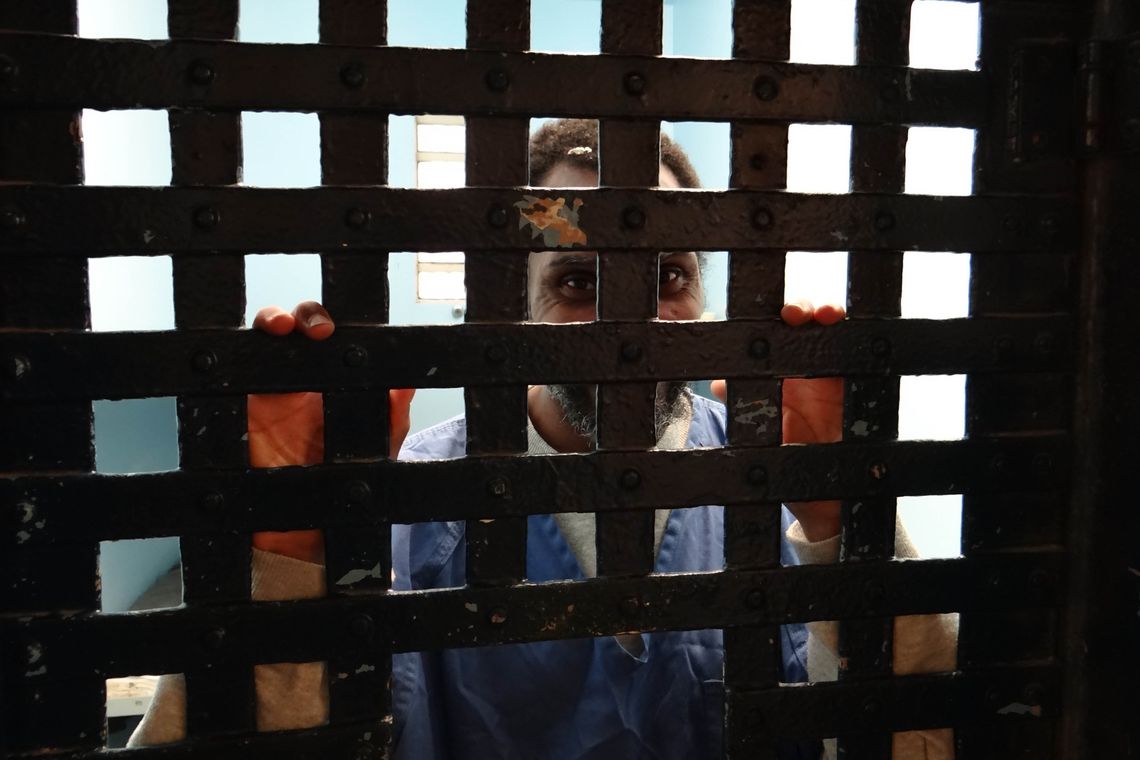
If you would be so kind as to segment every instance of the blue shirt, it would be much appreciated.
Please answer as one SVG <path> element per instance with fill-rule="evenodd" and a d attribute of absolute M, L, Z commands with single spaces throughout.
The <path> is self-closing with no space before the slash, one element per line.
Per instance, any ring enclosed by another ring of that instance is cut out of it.
<path fill-rule="evenodd" d="M 393 662 L 393 697 L 395 757 L 401 759 L 445 758 L 480 760 L 530 758 L 558 760 L 648 758 L 671 760 L 721 757 L 724 714 L 723 637 L 720 629 L 642 634 L 644 649 L 640 656 L 631 655 L 612 636 L 394 655 Z M 393 563 L 396 590 L 463 587 L 466 562 L 463 522 L 404 524 L 393 527 Z M 661 543 L 655 571 L 665 573 L 712 571 L 723 569 L 723 506 L 707 506 L 672 510 Z M 527 579 L 536 583 L 585 577 L 574 555 L 550 514 L 528 517 Z M 465 456 L 465 420 L 457 417 L 408 438 L 399 457 L 405 460 L 449 459 Z M 687 448 L 718 447 L 726 443 L 724 406 L 695 396 Z M 806 628 L 802 625 L 782 626 L 782 681 L 806 681 Z M 782 760 L 819 758 L 818 741 L 781 748 Z M 786 540 L 781 547 L 784 564 L 797 563 Z M 792 518 L 785 508 L 783 516 L 785 530 Z"/>

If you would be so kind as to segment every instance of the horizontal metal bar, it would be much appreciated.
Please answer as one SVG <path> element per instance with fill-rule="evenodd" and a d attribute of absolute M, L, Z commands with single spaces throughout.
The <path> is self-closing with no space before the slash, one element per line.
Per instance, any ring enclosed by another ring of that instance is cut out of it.
<path fill-rule="evenodd" d="M 320 391 L 501 385 L 515 383 L 594 383 L 811 376 L 866 376 L 1011 372 L 1066 372 L 1072 368 L 1072 320 L 1063 316 L 915 320 L 887 318 L 850 319 L 833 326 L 790 326 L 777 320 L 615 322 L 579 324 L 536 323 L 344 327 L 327 340 L 314 343 L 298 336 L 276 337 L 252 330 L 204 330 L 136 333 L 0 332 L 0 353 L 16 371 L 2 376 L 0 392 L 7 401 L 110 399 L 191 394 L 226 396 L 261 392 Z"/>
<path fill-rule="evenodd" d="M 0 257 L 47 251 L 78 257 L 222 252 L 267 253 L 376 250 L 438 251 L 504 249 L 550 250 L 551 246 L 524 213 L 533 214 L 533 198 L 563 200 L 566 209 L 577 205 L 579 225 L 563 246 L 590 249 L 687 250 L 786 249 L 815 251 L 861 249 L 987 252 L 1071 252 L 1078 229 L 1076 209 L 1070 197 L 1001 195 L 960 197 L 871 194 L 810 195 L 771 191 L 735 190 L 723 192 L 684 190 L 481 188 L 435 190 L 347 187 L 294 189 L 222 188 L 51 187 L 53 186 L 0 186 L 0 208 L 4 208 L 5 224 L 0 230 Z"/>
<path fill-rule="evenodd" d="M 298 601 L 186 608 L 131 615 L 86 615 L 63 619 L 8 620 L 0 626 L 5 651 L 27 651 L 28 645 L 38 645 L 42 674 L 31 680 L 46 682 L 72 677 L 77 673 L 115 677 L 138 673 L 167 673 L 202 667 L 247 667 L 251 664 L 325 661 L 349 647 L 380 658 L 388 653 L 611 635 L 623 632 L 693 629 L 695 620 L 707 628 L 959 611 L 1056 606 L 1063 581 L 1064 555 L 1053 553 L 1020 553 L 984 558 L 804 566 L 770 570 L 680 574 L 524 585 L 493 589 L 461 588 Z"/>
<path fill-rule="evenodd" d="M 807 687 L 799 685 L 753 692 L 729 691 L 729 711 L 735 711 L 760 734 L 788 738 L 827 738 L 838 734 L 859 735 L 876 731 L 903 731 L 999 721 L 1038 720 L 1055 717 L 1059 706 L 1059 670 L 1053 666 L 1027 666 L 955 673 L 817 683 Z"/>
<path fill-rule="evenodd" d="M 773 62 L 619 55 L 588 56 L 517 52 L 188 41 L 95 40 L 52 35 L 0 33 L 0 51 L 16 68 L 0 95 L 0 105 L 25 109 L 61 107 L 112 109 L 204 108 L 209 110 L 310 111 L 366 110 L 404 114 L 525 115 L 739 121 L 750 119 L 814 122 L 924 124 L 977 127 L 985 122 L 986 78 L 977 72 L 920 70 L 903 67 L 849 67 Z M 640 88 L 632 94 L 627 81 L 636 76 Z"/>
<path fill-rule="evenodd" d="M 598 452 L 585 455 L 476 457 L 430 462 L 394 462 L 223 472 L 173 472 L 138 475 L 32 475 L 0 479 L 0 500 L 16 528 L 4 538 L 3 550 L 35 563 L 38 550 L 54 545 L 155 536 L 248 533 L 254 531 L 458 520 L 581 511 L 599 512 L 708 505 L 727 505 L 867 496 L 1052 491 L 1065 487 L 1069 449 L 1067 438 L 1057 435 L 963 441 L 850 443 L 746 449 L 718 448 L 689 451 Z M 637 474 L 637 487 L 628 487 L 630 470 Z"/>

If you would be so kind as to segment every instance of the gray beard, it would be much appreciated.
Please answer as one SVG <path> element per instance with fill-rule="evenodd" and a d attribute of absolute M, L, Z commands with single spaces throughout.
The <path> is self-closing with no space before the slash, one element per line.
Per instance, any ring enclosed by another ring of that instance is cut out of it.
<path fill-rule="evenodd" d="M 547 386 L 547 391 L 563 410 L 563 418 L 578 434 L 596 442 L 597 428 L 597 399 L 596 386 L 584 384 L 553 384 Z M 659 441 L 669 425 L 684 413 L 683 393 L 687 385 L 684 381 L 658 382 L 654 410 L 655 439 Z"/>

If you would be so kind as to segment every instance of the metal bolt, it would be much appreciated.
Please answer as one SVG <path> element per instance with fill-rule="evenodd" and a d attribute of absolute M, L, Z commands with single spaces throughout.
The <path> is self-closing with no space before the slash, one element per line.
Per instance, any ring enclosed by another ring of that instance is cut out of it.
<path fill-rule="evenodd" d="M 1056 234 L 1058 230 L 1058 223 L 1056 218 L 1050 215 L 1047 215 L 1040 220 L 1040 226 L 1042 233 L 1050 237 Z"/>
<path fill-rule="evenodd" d="M 1045 691 L 1043 686 L 1038 683 L 1031 683 L 1026 685 L 1023 691 L 1023 701 L 1028 704 L 1040 706 L 1045 698 Z"/>
<path fill-rule="evenodd" d="M 351 89 L 357 89 L 363 86 L 367 80 L 367 78 L 361 65 L 357 63 L 350 63 L 343 66 L 340 71 L 340 79 L 343 85 Z"/>
<path fill-rule="evenodd" d="M 488 621 L 493 625 L 501 625 L 506 623 L 508 618 L 507 608 L 499 606 L 492 609 L 488 616 Z"/>
<path fill-rule="evenodd" d="M 766 599 L 766 594 L 761 588 L 752 588 L 747 591 L 744 596 L 744 603 L 745 607 L 751 610 L 759 610 L 765 607 Z"/>
<path fill-rule="evenodd" d="M 881 88 L 880 95 L 883 101 L 889 103 L 897 102 L 901 96 L 901 91 L 897 83 L 890 83 Z"/>
<path fill-rule="evenodd" d="M 1002 693 L 995 687 L 990 687 L 985 693 L 983 698 L 986 705 L 991 708 L 996 708 L 1002 703 Z"/>
<path fill-rule="evenodd" d="M 196 85 L 203 86 L 211 84 L 215 78 L 215 71 L 211 64 L 202 60 L 198 60 L 191 63 L 188 72 L 188 76 L 191 82 Z"/>
<path fill-rule="evenodd" d="M 27 218 L 24 212 L 16 206 L 5 206 L 0 213 L 0 224 L 6 229 L 17 229 L 27 225 Z"/>
<path fill-rule="evenodd" d="M 871 347 L 872 356 L 882 359 L 888 357 L 891 352 L 891 345 L 889 340 L 883 337 L 879 337 L 872 340 Z"/>
<path fill-rule="evenodd" d="M 493 227 L 498 228 L 502 228 L 506 226 L 509 220 L 509 214 L 506 208 L 499 206 L 494 206 L 487 212 L 487 222 Z"/>
<path fill-rule="evenodd" d="M 761 171 L 765 169 L 767 161 L 763 153 L 753 153 L 749 159 L 749 166 L 755 171 Z"/>
<path fill-rule="evenodd" d="M 201 506 L 204 511 L 211 513 L 219 513 L 225 508 L 225 497 L 221 492 L 213 491 L 204 495 L 201 500 Z"/>
<path fill-rule="evenodd" d="M 484 355 L 487 362 L 496 364 L 505 362 L 507 355 L 506 349 L 501 344 L 491 344 L 485 350 Z"/>
<path fill-rule="evenodd" d="M 643 95 L 646 91 L 647 87 L 647 82 L 645 77 L 641 72 L 633 71 L 625 74 L 623 80 L 623 84 L 625 92 L 630 95 L 637 96 Z"/>
<path fill-rule="evenodd" d="M 368 352 L 363 347 L 356 345 L 351 345 L 345 351 L 343 357 L 343 361 L 346 366 L 353 367 L 362 367 L 366 365 L 368 361 Z"/>
<path fill-rule="evenodd" d="M 372 618 L 366 614 L 358 614 L 352 618 L 349 624 L 349 632 L 353 638 L 362 641 L 367 641 L 371 640 L 374 634 L 375 627 Z"/>
<path fill-rule="evenodd" d="M 768 481 L 768 475 L 765 467 L 761 465 L 755 465 L 748 470 L 747 479 L 750 484 L 759 486 L 762 485 L 766 485 Z"/>
<path fill-rule="evenodd" d="M 509 493 L 510 489 L 508 481 L 505 478 L 497 476 L 487 482 L 486 491 L 488 495 L 497 498 L 505 498 Z"/>
<path fill-rule="evenodd" d="M 640 229 L 644 227 L 646 222 L 646 214 L 641 208 L 634 206 L 630 206 L 623 210 L 622 215 L 622 222 L 627 228 L 634 229 Z"/>
<path fill-rule="evenodd" d="M 887 477 L 888 471 L 886 464 L 882 463 L 873 463 L 870 468 L 870 473 L 873 479 L 878 480 L 882 480 Z"/>
<path fill-rule="evenodd" d="M 17 354 L 12 354 L 5 357 L 5 372 L 6 376 L 13 380 L 20 380 L 27 376 L 31 370 L 31 363 L 27 356 Z"/>
<path fill-rule="evenodd" d="M 752 226 L 756 229 L 763 230 L 770 228 L 773 222 L 773 214 L 766 208 L 759 208 L 753 211 L 751 219 Z"/>
<path fill-rule="evenodd" d="M 641 603 L 637 597 L 627 597 L 621 601 L 620 605 L 619 605 L 622 612 L 628 615 L 635 615 L 640 611 Z"/>
<path fill-rule="evenodd" d="M 885 232 L 894 228 L 896 224 L 895 216 L 890 211 L 879 211 L 874 218 L 874 226 L 877 231 L 881 232 Z"/>
<path fill-rule="evenodd" d="M 627 490 L 633 490 L 639 487 L 641 483 L 641 478 L 640 473 L 636 470 L 631 468 L 626 470 L 621 474 L 620 481 L 620 485 Z"/>
<path fill-rule="evenodd" d="M 1053 334 L 1049 332 L 1042 332 L 1037 335 L 1034 340 L 1034 350 L 1039 354 L 1045 356 L 1052 354 L 1055 347 L 1055 338 Z"/>
<path fill-rule="evenodd" d="M 770 354 L 770 344 L 765 338 L 756 338 L 749 344 L 749 355 L 756 359 L 766 359 Z"/>
<path fill-rule="evenodd" d="M 996 473 L 1003 473 L 1007 471 L 1008 467 L 1008 458 L 1003 454 L 996 454 L 991 459 L 989 465 L 991 470 Z"/>
<path fill-rule="evenodd" d="M 510 76 L 508 72 L 500 68 L 495 68 L 487 71 L 484 78 L 485 84 L 490 91 L 495 92 L 504 92 L 510 87 Z"/>
<path fill-rule="evenodd" d="M 1029 578 L 1029 584 L 1031 589 L 1039 596 L 1044 596 L 1052 590 L 1053 586 L 1053 577 L 1050 572 L 1039 567 L 1031 572 Z"/>
<path fill-rule="evenodd" d="M 366 503 L 369 499 L 371 495 L 371 491 L 370 487 L 366 482 L 359 480 L 353 480 L 347 484 L 345 491 L 347 499 L 349 503 L 358 505 Z"/>
<path fill-rule="evenodd" d="M 1040 476 L 1047 476 L 1053 469 L 1053 462 L 1052 457 L 1048 454 L 1043 452 L 1036 454 L 1033 458 L 1033 470 Z"/>
<path fill-rule="evenodd" d="M 201 639 L 202 646 L 209 651 L 216 651 L 220 649 L 224 643 L 226 632 L 224 628 L 219 626 L 210 629 L 204 633 Z"/>
<path fill-rule="evenodd" d="M 863 594 L 865 603 L 870 606 L 875 606 L 882 602 L 886 596 L 886 590 L 881 582 L 872 580 L 867 582 L 864 587 Z"/>
<path fill-rule="evenodd" d="M 367 227 L 371 220 L 371 214 L 366 210 L 358 208 L 352 208 L 345 214 L 345 224 L 351 228 L 360 229 Z"/>
<path fill-rule="evenodd" d="M 218 362 L 216 355 L 211 351 L 207 350 L 203 350 L 194 354 L 192 358 L 192 366 L 195 371 L 201 373 L 210 373 L 215 370 Z"/>
<path fill-rule="evenodd" d="M 625 342 L 621 348 L 621 356 L 624 361 L 633 362 L 638 361 L 642 355 L 642 349 L 639 344 L 632 342 Z"/>
<path fill-rule="evenodd" d="M 770 101 L 775 99 L 779 92 L 779 86 L 775 79 L 767 76 L 760 76 L 754 81 L 753 90 L 755 96 L 762 101 Z"/>
<path fill-rule="evenodd" d="M 870 717 L 877 716 L 880 711 L 880 705 L 878 701 L 873 698 L 867 698 L 863 703 L 862 707 L 864 715 Z"/>
<path fill-rule="evenodd" d="M 14 60 L 7 56 L 0 56 L 0 83 L 9 83 L 17 77 L 20 69 Z"/>
<path fill-rule="evenodd" d="M 1013 233 L 1020 233 L 1022 230 L 1022 222 L 1019 217 L 1012 215 L 1008 215 L 1003 218 L 1003 228 L 1007 231 Z"/>
<path fill-rule="evenodd" d="M 199 207 L 194 211 L 193 218 L 193 222 L 196 227 L 203 230 L 212 229 L 218 225 L 220 221 L 220 215 L 218 211 L 211 207 Z"/>
<path fill-rule="evenodd" d="M 1008 357 L 1012 353 L 1014 346 L 1012 338 L 1008 336 L 999 336 L 993 340 L 993 349 L 995 354 L 1000 358 Z"/>

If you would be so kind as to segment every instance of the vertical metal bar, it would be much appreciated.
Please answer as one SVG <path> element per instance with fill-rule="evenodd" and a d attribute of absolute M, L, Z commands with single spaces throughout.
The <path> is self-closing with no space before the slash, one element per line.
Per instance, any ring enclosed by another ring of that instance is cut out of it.
<path fill-rule="evenodd" d="M 600 321 L 657 318 L 658 254 L 623 251 L 600 251 L 598 257 L 597 294 L 597 317 Z M 599 125 L 599 185 L 604 186 L 658 186 L 659 178 L 660 122 L 602 120 Z M 645 449 L 656 444 L 654 417 L 656 384 L 638 384 L 597 387 L 597 445 L 599 449 Z M 596 543 L 598 575 L 645 574 L 654 568 L 653 510 L 636 512 L 598 514 L 596 518 Z M 619 54 L 660 55 L 662 47 L 662 0 L 602 0 L 601 52 Z M 654 222 L 644 210 L 632 205 L 624 209 L 620 223 L 634 235 Z M 631 98 L 642 97 L 654 84 L 645 80 L 645 73 L 636 70 L 625 73 L 625 85 Z M 645 87 L 630 86 L 640 79 Z M 640 353 L 636 347 L 629 354 Z"/>
<path fill-rule="evenodd" d="M 375 622 L 365 616 L 353 620 L 354 638 L 365 647 L 347 647 L 328 662 L 329 672 L 339 674 L 329 679 L 330 723 L 382 719 L 390 710 L 391 657 L 365 645 L 374 634 Z M 387 183 L 387 116 L 370 114 L 320 114 L 322 183 L 329 185 L 382 185 Z M 339 325 L 376 325 L 388 322 L 388 251 L 345 253 L 329 251 L 322 253 L 322 301 Z M 388 394 L 382 390 L 374 392 L 327 392 L 323 396 L 325 462 L 376 461 L 390 456 Z M 391 526 L 385 520 L 364 525 L 331 528 L 324 531 L 327 587 L 330 595 L 386 591 L 391 583 Z M 352 45 L 386 45 L 387 0 L 321 0 L 319 14 L 321 43 Z M 373 221 L 364 209 L 345 209 L 344 227 L 365 234 Z M 375 497 L 367 482 L 352 483 L 345 497 L 362 509 Z"/>
<path fill-rule="evenodd" d="M 480 117 L 466 120 L 466 179 L 468 186 L 522 186 L 528 180 L 528 118 Z M 524 321 L 527 316 L 526 286 L 527 253 L 516 251 L 493 251 L 465 257 L 466 321 Z M 465 389 L 467 455 L 524 453 L 527 449 L 526 385 L 511 384 L 503 386 Z M 496 518 L 466 522 L 466 578 L 469 585 L 494 585 L 520 582 L 526 576 L 526 522 L 525 518 Z M 530 0 L 490 0 L 469 5 L 467 17 L 467 44 L 470 49 L 513 51 L 528 49 L 530 38 Z M 489 100 L 509 95 L 513 71 L 494 66 L 483 73 Z M 488 362 L 509 361 L 510 346 L 487 347 Z M 487 224 L 509 223 L 508 208 L 488 209 Z M 509 484 L 502 497 L 510 498 Z"/>
<path fill-rule="evenodd" d="M 738 692 L 780 688 L 781 635 L 779 625 L 734 627 L 724 631 L 726 700 L 725 737 L 726 758 L 773 758 L 777 745 L 764 726 L 775 716 L 756 716 L 736 713 L 734 695 Z M 749 469 L 749 480 L 756 487 L 757 502 L 725 509 L 725 563 L 728 570 L 776 567 L 780 564 L 781 526 L 781 503 L 762 501 L 768 474 L 762 466 Z M 735 250 L 729 252 L 728 319 L 763 318 L 778 320 L 784 297 L 785 250 Z M 732 123 L 730 187 L 775 190 L 786 188 L 788 126 L 781 124 Z M 735 380 L 728 383 L 727 443 L 734 447 L 779 446 L 782 438 L 781 387 L 780 380 Z M 736 0 L 733 7 L 733 57 L 787 61 L 790 45 L 790 0 Z M 759 369 L 768 359 L 770 346 L 759 336 L 748 345 Z M 759 207 L 753 211 L 754 226 L 761 227 L 774 223 L 769 209 Z"/>
<path fill-rule="evenodd" d="M 13 613 L 72 616 L 94 613 L 99 607 L 97 544 L 58 541 L 37 514 L 34 500 L 23 500 L 15 489 L 5 488 L 4 504 L 18 516 L 25 539 L 13 528 L 0 553 L 4 585 L 0 592 L 0 680 L 4 685 L 0 705 L 0 748 L 3 754 L 34 752 L 45 746 L 61 751 L 95 749 L 103 743 L 105 686 L 98 674 L 77 679 L 52 676 L 56 656 L 70 656 L 35 641 L 13 641 L 2 619 Z M 0 429 L 7 431 L 0 446 L 0 472 L 87 472 L 94 468 L 92 409 L 90 400 L 31 404 L 0 401 Z M 18 258 L 7 266 L 0 287 L 0 328 L 82 330 L 89 328 L 87 264 L 83 258 L 49 256 Z M 80 112 L 64 110 L 7 113 L 0 121 L 0 181 L 73 185 L 83 182 Z M 76 0 L 0 5 L 0 28 L 34 32 L 77 34 Z M 4 371 L 15 381 L 34 382 L 35 367 L 23 356 L 5 356 Z M 19 207 L 7 207 L 0 212 L 8 229 L 27 228 L 29 221 Z"/>
<path fill-rule="evenodd" d="M 899 126 L 853 126 L 851 153 L 851 191 L 900 193 L 904 190 L 906 129 Z M 897 251 L 851 251 L 848 259 L 848 312 L 851 319 L 900 315 L 903 255 Z M 856 62 L 860 65 L 908 65 L 910 0 L 859 0 L 856 4 Z M 842 502 L 841 562 L 887 560 L 894 556 L 896 500 L 893 496 Z M 866 431 L 865 439 L 890 440 L 897 438 L 898 422 L 899 377 L 844 379 L 844 438 L 855 438 L 855 430 Z M 841 680 L 892 673 L 893 617 L 840 622 L 838 642 Z M 851 759 L 890 757 L 892 736 L 887 733 L 837 737 L 839 756 Z"/>
<path fill-rule="evenodd" d="M 241 162 L 240 114 L 173 110 L 169 113 L 173 185 L 228 185 L 240 182 Z M 242 326 L 245 305 L 244 261 L 241 255 L 174 257 L 173 282 L 176 327 L 182 329 Z M 184 396 L 177 399 L 179 427 L 180 467 L 187 470 L 244 468 L 248 465 L 246 408 L 243 396 Z M 207 605 L 250 598 L 250 537 L 244 534 L 225 533 L 181 541 L 183 600 L 187 605 Z M 227 669 L 209 665 L 185 674 L 187 687 L 187 733 L 192 736 L 251 730 L 254 724 L 254 692 L 251 668 Z M 168 30 L 171 38 L 233 39 L 237 38 L 238 0 L 168 0 Z M 226 221 L 224 208 L 201 206 L 193 211 L 194 234 L 207 236 Z M 186 73 L 188 80 L 205 92 L 221 74 L 215 62 L 197 58 Z M 218 359 L 206 345 L 193 358 L 195 368 L 206 375 L 215 371 Z M 224 629 L 219 628 L 210 640 L 224 642 Z"/>
<path fill-rule="evenodd" d="M 1071 256 L 1036 257 L 1011 251 L 1001 256 L 974 256 L 971 263 L 970 316 L 1072 313 Z M 1033 6 L 1000 0 L 981 5 L 981 65 L 989 83 L 990 103 L 1009 103 L 1036 73 L 1019 62 L 1027 40 L 1046 39 L 1061 43 L 1078 29 L 1076 9 L 1057 5 Z M 966 556 L 1024 550 L 1035 543 L 1050 544 L 1061 537 L 1057 523 L 1062 493 L 1035 492 L 1030 484 L 1011 484 L 987 494 L 964 494 L 962 512 L 962 553 Z M 968 375 L 966 391 L 966 435 L 970 438 L 1020 436 L 1046 428 L 1066 428 L 1070 422 L 1061 415 L 1041 415 L 1044 407 L 1027 400 L 1051 395 L 1058 409 L 1069 409 L 1071 394 L 1066 377 L 1036 374 L 1032 379 L 1012 374 Z M 1027 161 L 1010 161 L 1009 144 L 1024 125 L 1010 121 L 1003 109 L 992 108 L 987 126 L 977 134 L 974 171 L 975 192 L 1073 193 L 1077 187 L 1071 146 Z M 1054 657 L 1057 649 L 1055 612 L 1049 608 L 961 614 L 958 653 L 959 669 L 970 670 L 1020 660 L 1040 660 Z M 1056 751 L 1055 723 L 1050 715 L 1039 720 L 990 722 L 955 728 L 958 757 L 1007 758 L 1014 750 L 1046 759 Z M 1013 218 L 1008 223 L 1012 228 L 1048 224 L 1046 220 Z M 1033 128 L 1064 134 L 1069 124 L 1036 124 Z M 1040 690 L 1016 696 L 1027 705 L 1041 702 Z M 993 352 L 1000 357 L 1006 352 L 1001 334 L 993 337 Z M 1060 581 L 1045 574 L 1038 579 L 1043 590 Z M 1000 474 L 1004 463 L 998 458 L 988 464 Z M 1039 466 L 1052 468 L 1062 464 L 1042 461 Z M 1068 66 L 1060 62 L 1057 75 Z"/>

